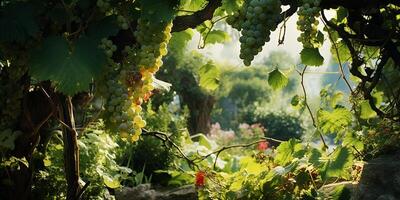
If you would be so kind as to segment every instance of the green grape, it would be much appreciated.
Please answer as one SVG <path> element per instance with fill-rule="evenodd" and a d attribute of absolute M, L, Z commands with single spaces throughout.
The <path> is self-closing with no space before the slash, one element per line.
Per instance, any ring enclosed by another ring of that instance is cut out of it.
<path fill-rule="evenodd" d="M 319 16 L 319 10 L 320 12 L 319 5 L 320 1 L 318 0 L 304 0 L 302 1 L 303 5 L 299 7 L 297 13 L 299 16 L 299 18 L 297 22 L 297 29 L 302 32 L 298 38 L 297 39 L 298 41 L 302 43 L 304 47 L 309 48 L 314 48 L 318 47 L 319 44 L 317 38 L 318 31 L 317 27 L 319 22 L 317 19 Z"/>
<path fill-rule="evenodd" d="M 143 18 L 138 18 L 138 26 L 134 34 L 140 46 L 125 46 L 123 53 L 127 55 L 127 60 L 117 67 L 105 76 L 106 81 L 103 82 L 108 93 L 105 93 L 106 103 L 104 107 L 106 111 L 106 120 L 112 129 L 120 134 L 122 138 L 130 139 L 133 142 L 138 140 L 142 129 L 147 123 L 141 118 L 140 114 L 142 110 L 141 104 L 151 96 L 151 93 L 154 88 L 152 84 L 154 78 L 154 74 L 162 64 L 162 57 L 168 53 L 167 48 L 168 43 L 171 37 L 172 22 L 153 24 Z M 102 39 L 100 46 L 110 58 L 116 49 L 110 40 Z M 120 15 L 117 20 L 122 27 L 126 20 Z M 109 59 L 112 64 L 112 59 Z"/>
<path fill-rule="evenodd" d="M 119 25 L 121 28 L 121 29 L 126 30 L 129 28 L 129 24 L 127 19 L 124 17 L 120 15 L 117 16 L 117 21 Z"/>
<path fill-rule="evenodd" d="M 100 9 L 102 12 L 106 12 L 110 10 L 110 4 L 109 0 L 97 0 L 96 4 Z"/>
<path fill-rule="evenodd" d="M 105 38 L 104 37 L 101 41 L 101 45 L 100 43 L 99 48 L 103 49 L 105 53 L 108 57 L 112 57 L 113 54 L 117 49 L 116 45 L 113 44 L 112 41 Z"/>
<path fill-rule="evenodd" d="M 262 51 L 262 46 L 270 40 L 270 33 L 276 29 L 280 20 L 281 4 L 280 0 L 250 0 L 245 3 L 240 11 L 232 15 L 227 18 L 227 23 L 231 25 L 241 31 L 241 36 L 239 40 L 241 44 L 241 48 L 239 57 L 242 59 L 244 64 L 248 66 L 257 54 Z"/>

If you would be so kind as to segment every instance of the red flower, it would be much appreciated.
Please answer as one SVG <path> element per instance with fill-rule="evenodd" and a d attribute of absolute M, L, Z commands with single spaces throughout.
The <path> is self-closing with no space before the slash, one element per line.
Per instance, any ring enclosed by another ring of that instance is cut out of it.
<path fill-rule="evenodd" d="M 203 187 L 205 184 L 205 177 L 206 173 L 203 171 L 198 171 L 195 176 L 195 183 L 196 187 Z"/>
<path fill-rule="evenodd" d="M 266 141 L 262 141 L 258 143 L 257 149 L 260 151 L 264 151 L 269 148 L 269 143 Z"/>

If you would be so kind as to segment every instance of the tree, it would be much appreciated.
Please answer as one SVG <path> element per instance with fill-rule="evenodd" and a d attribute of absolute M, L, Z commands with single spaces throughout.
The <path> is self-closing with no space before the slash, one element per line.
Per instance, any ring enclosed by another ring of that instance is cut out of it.
<path fill-rule="evenodd" d="M 134 142 L 138 140 L 145 123 L 140 116 L 141 104 L 151 96 L 153 76 L 162 64 L 161 58 L 167 54 L 167 45 L 171 36 L 169 32 L 177 32 L 196 27 L 207 43 L 212 37 L 219 38 L 223 33 L 212 30 L 214 23 L 229 15 L 226 21 L 241 31 L 241 57 L 246 65 L 250 64 L 254 57 L 269 39 L 270 32 L 277 28 L 279 24 L 297 12 L 299 16 L 298 28 L 303 32 L 298 41 L 303 43 L 304 48 L 301 53 L 302 64 L 309 66 L 322 65 L 323 59 L 318 50 L 326 36 L 331 42 L 341 69 L 344 61 L 350 62 L 350 73 L 360 79 L 356 89 L 350 88 L 354 96 L 364 98 L 375 113 L 382 118 L 398 122 L 400 118 L 399 87 L 392 87 L 388 90 L 384 90 L 383 103 L 378 103 L 373 95 L 384 82 L 393 82 L 400 66 L 399 39 L 399 8 L 400 4 L 398 0 L 370 0 L 354 1 L 308 0 L 300 1 L 294 0 L 248 1 L 198 0 L 188 4 L 183 1 L 174 0 L 164 1 L 149 0 L 133 1 L 90 0 L 80 1 L 17 1 L 9 0 L 0 2 L 0 27 L 6 27 L 0 34 L 0 121 L 2 161 L 13 159 L 18 167 L 4 166 L 0 176 L 15 183 L 3 187 L 5 196 L 20 199 L 29 199 L 33 166 L 32 157 L 38 144 L 44 142 L 41 137 L 43 127 L 50 126 L 63 130 L 65 167 L 68 184 L 68 199 L 79 199 L 85 187 L 79 184 L 79 157 L 77 145 L 77 132 L 74 114 L 78 103 L 84 104 L 94 96 L 105 101 L 102 118 L 105 119 L 107 128 Z M 328 20 L 323 11 L 336 8 L 337 16 Z M 325 34 L 317 29 L 317 18 L 320 14 L 325 27 Z M 193 12 L 178 12 L 192 7 Z M 281 5 L 288 6 L 283 12 Z M 346 80 L 342 72 L 342 78 Z"/>

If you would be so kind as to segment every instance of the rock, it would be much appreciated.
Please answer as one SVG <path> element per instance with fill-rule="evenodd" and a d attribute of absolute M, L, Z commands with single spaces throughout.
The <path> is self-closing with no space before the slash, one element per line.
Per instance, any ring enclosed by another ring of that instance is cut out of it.
<path fill-rule="evenodd" d="M 385 155 L 369 161 L 364 165 L 360 180 L 358 185 L 353 195 L 355 200 L 400 200 L 400 153 L 393 155 Z"/>
<path fill-rule="evenodd" d="M 125 187 L 120 190 L 116 191 L 115 196 L 117 200 L 156 200 L 156 191 L 151 189 L 151 185 L 149 184 L 142 184 L 132 188 L 128 187 Z"/>
<path fill-rule="evenodd" d="M 197 200 L 197 193 L 193 185 L 189 185 L 171 189 L 169 188 L 151 188 L 151 184 L 143 184 L 136 187 L 131 188 L 129 187 L 125 187 L 115 193 L 116 200 Z"/>
<path fill-rule="evenodd" d="M 186 185 L 188 186 L 183 186 L 179 188 L 172 190 L 166 191 L 158 194 L 157 199 L 164 200 L 197 200 L 197 193 L 194 186 L 192 185 Z"/>

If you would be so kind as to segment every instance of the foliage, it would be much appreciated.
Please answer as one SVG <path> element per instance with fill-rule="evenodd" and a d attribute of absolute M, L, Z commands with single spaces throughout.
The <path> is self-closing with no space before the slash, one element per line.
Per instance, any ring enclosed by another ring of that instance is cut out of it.
<path fill-rule="evenodd" d="M 100 123 L 92 125 L 86 129 L 79 141 L 80 155 L 81 160 L 80 165 L 81 173 L 81 177 L 84 182 L 91 182 L 83 198 L 92 199 L 112 199 L 106 188 L 117 188 L 121 187 L 121 182 L 132 175 L 132 170 L 116 163 L 116 150 L 120 147 L 109 134 L 101 130 L 104 125 Z M 38 154 L 39 159 L 41 157 L 44 168 L 35 173 L 35 183 L 33 187 L 33 191 L 35 198 L 46 199 L 52 199 L 55 197 L 62 198 L 66 197 L 66 190 L 67 186 L 64 178 L 63 157 L 63 144 L 61 138 L 62 136 L 60 131 L 55 131 L 48 145 L 45 155 Z"/>
<path fill-rule="evenodd" d="M 269 73 L 268 82 L 269 84 L 274 90 L 283 88 L 284 87 L 288 84 L 288 80 L 287 76 L 278 69 L 275 69 Z"/>
<path fill-rule="evenodd" d="M 127 166 L 138 172 L 143 171 L 141 176 L 150 177 L 152 182 L 162 184 L 169 178 L 155 172 L 159 170 L 166 170 L 171 166 L 175 159 L 176 150 L 164 144 L 158 139 L 151 136 L 145 136 L 135 144 L 125 142 L 121 141 L 121 150 L 119 153 L 119 158 L 121 165 Z M 147 129 L 151 131 L 162 131 L 171 134 L 171 137 L 176 144 L 180 146 L 181 138 L 186 126 L 186 113 L 171 113 L 170 107 L 168 105 L 164 104 L 153 110 L 151 102 L 148 102 L 144 118 L 147 122 Z M 136 177 L 133 177 L 124 184 L 135 186 L 138 182 Z"/>
<path fill-rule="evenodd" d="M 305 131 L 303 123 L 301 119 L 295 115 L 283 112 L 269 112 L 265 113 L 261 111 L 262 112 L 257 112 L 253 113 L 250 111 L 245 119 L 250 123 L 258 123 L 265 128 L 265 136 L 270 137 L 277 139 L 284 140 L 288 140 L 294 138 L 300 139 Z M 277 143 L 272 143 L 275 144 Z"/>
<path fill-rule="evenodd" d="M 63 178 L 62 155 L 69 156 L 68 148 L 64 149 L 61 140 L 68 146 L 68 138 L 73 139 L 73 155 L 81 155 L 81 167 L 77 160 L 65 169 L 81 168 L 83 181 L 90 181 L 92 186 L 84 193 L 92 198 L 105 198 L 105 186 L 116 189 L 131 171 L 116 164 L 114 151 L 118 147 L 110 133 L 118 133 L 122 140 L 138 141 L 146 124 L 141 115 L 145 116 L 155 128 L 174 133 L 174 141 L 182 146 L 185 159 L 174 162 L 170 183 L 179 184 L 185 183 L 199 171 L 193 171 L 194 164 L 201 171 L 200 199 L 313 199 L 322 198 L 318 190 L 323 185 L 337 180 L 349 180 L 353 178 L 349 170 L 355 159 L 367 159 L 382 154 L 398 151 L 400 111 L 399 94 L 399 17 L 400 3 L 394 0 L 356 2 L 352 1 L 304 0 L 300 1 L 262 0 L 164 0 L 112 1 L 106 0 L 63 1 L 0 1 L 0 124 L 1 186 L 13 188 L 8 191 L 1 188 L 8 196 L 15 195 L 23 199 L 28 198 L 32 182 L 36 183 L 33 188 L 37 197 L 65 196 L 66 184 Z M 233 70 L 220 73 L 218 67 L 199 54 L 186 52 L 186 45 L 192 38 L 194 29 L 201 35 L 198 47 L 227 41 L 231 39 L 226 31 L 214 29 L 217 22 L 227 23 L 240 32 L 240 57 L 248 66 L 270 39 L 271 32 L 282 26 L 278 44 L 284 43 L 287 20 L 296 13 L 299 17 L 296 24 L 300 34 L 298 40 L 303 46 L 300 56 L 302 69 L 301 84 L 304 94 L 295 96 L 291 103 L 310 114 L 313 125 L 312 130 L 325 146 L 321 149 L 292 138 L 299 138 L 303 130 L 299 117 L 273 111 L 261 113 L 254 112 L 261 105 L 271 105 L 274 98 L 266 82 L 274 89 L 289 86 L 279 93 L 283 97 L 297 88 L 291 87 L 290 72 L 298 69 L 285 66 L 254 67 L 246 72 Z M 274 149 L 258 152 L 254 150 L 223 152 L 226 148 L 200 134 L 193 136 L 191 141 L 180 128 L 184 125 L 169 126 L 176 123 L 163 109 L 159 117 L 149 110 L 143 115 L 141 106 L 156 92 L 154 86 L 155 74 L 163 64 L 162 58 L 167 55 L 171 32 L 186 31 L 179 34 L 169 49 L 178 52 L 166 59 L 165 77 L 172 73 L 169 80 L 190 110 L 189 124 L 196 125 L 200 115 L 207 124 L 214 102 L 214 95 L 220 99 L 215 117 L 221 119 L 222 127 L 236 127 L 241 123 L 260 123 L 266 130 L 266 135 L 287 139 Z M 331 45 L 331 52 L 338 63 L 340 76 L 350 90 L 349 101 L 343 100 L 344 93 L 324 89 L 321 93 L 321 105 L 316 109 L 310 107 L 304 85 L 304 74 L 308 66 L 320 66 L 325 62 L 319 50 L 328 39 Z M 73 111 L 82 109 L 85 117 L 90 111 L 85 106 L 99 110 L 99 116 L 91 116 L 96 122 L 98 117 L 105 121 L 105 125 L 75 126 Z M 126 145 L 144 151 L 153 148 L 151 154 L 164 158 L 162 169 L 167 167 L 172 149 L 160 150 L 160 141 Z M 41 139 L 45 128 L 52 127 L 54 121 L 64 126 L 63 140 L 57 132 L 47 147 Z M 349 84 L 343 66 L 347 66 L 356 85 Z M 44 168 L 37 172 L 34 163 L 37 158 L 42 160 Z M 327 9 L 337 13 L 328 19 L 324 14 Z M 45 154 L 41 155 L 36 151 L 39 143 L 43 146 Z M 88 103 L 94 96 L 103 104 Z M 86 101 L 69 101 L 87 95 Z M 140 174 L 134 184 L 142 182 L 144 173 Z M 159 169 L 141 166 L 139 171 Z M 68 183 L 68 188 L 78 184 L 76 180 Z M 224 109 L 229 110 L 228 117 L 221 114 Z M 329 149 L 326 140 L 334 138 Z M 18 184 L 10 184 L 15 179 L 22 178 Z M 78 133 L 79 140 L 74 136 L 68 132 Z M 30 180 L 34 171 L 36 181 Z M 78 143 L 82 151 L 76 153 Z M 219 84 L 226 80 L 234 83 Z M 178 167 L 187 174 L 177 172 Z M 188 164 L 188 158 L 196 160 Z M 231 117 L 240 117 L 234 122 Z"/>

